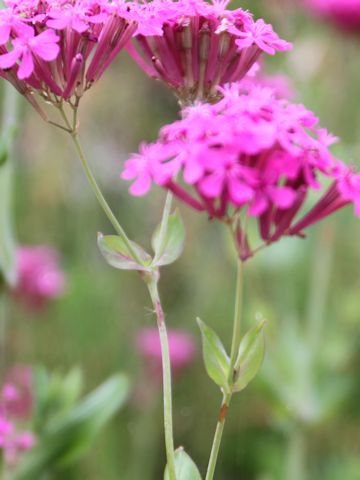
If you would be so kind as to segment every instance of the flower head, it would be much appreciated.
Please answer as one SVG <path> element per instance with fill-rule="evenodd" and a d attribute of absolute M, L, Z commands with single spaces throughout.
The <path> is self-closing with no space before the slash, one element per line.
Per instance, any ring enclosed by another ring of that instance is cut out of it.
<path fill-rule="evenodd" d="M 17 418 L 26 418 L 30 416 L 33 406 L 32 381 L 32 372 L 30 368 L 22 365 L 16 365 L 7 372 L 5 378 L 5 382 L 0 390 L 0 409 L 3 409 L 9 416 Z"/>
<path fill-rule="evenodd" d="M 332 21 L 340 27 L 347 31 L 356 32 L 360 32 L 360 0 L 304 0 L 307 7 L 317 14 Z"/>
<path fill-rule="evenodd" d="M 34 1 L 12 0 L 7 2 L 7 8 L 0 11 L 0 76 L 11 82 L 37 109 L 41 115 L 46 116 L 33 96 L 34 92 L 38 93 L 49 102 L 56 104 L 61 100 L 70 101 L 75 105 L 85 91 L 101 76 L 136 30 L 137 4 L 123 0 L 60 0 Z"/>
<path fill-rule="evenodd" d="M 287 50 L 292 46 L 287 42 L 280 39 L 270 25 L 261 20 L 255 21 L 249 13 L 241 9 L 230 10 L 226 8 L 228 2 L 215 0 L 211 3 L 203 0 L 155 0 L 145 4 L 138 10 L 141 18 L 133 43 L 128 45 L 127 49 L 143 70 L 151 77 L 162 80 L 172 88 L 183 103 L 192 103 L 195 99 L 216 100 L 219 92 L 217 87 L 223 83 L 241 80 L 263 52 L 273 55 L 277 51 Z"/>
<path fill-rule="evenodd" d="M 57 298 L 63 293 L 65 285 L 65 278 L 63 273 L 59 268 L 58 254 L 55 250 L 47 246 L 23 246 L 18 249 L 17 255 L 18 275 L 18 283 L 14 291 L 14 295 L 30 308 L 37 309 L 44 307 L 49 300 Z"/>
<path fill-rule="evenodd" d="M 252 255 L 246 230 L 247 220 L 240 224 L 240 213 L 249 218 L 257 218 L 260 237 L 265 244 L 272 243 L 284 235 L 302 235 L 305 228 L 348 203 L 355 203 L 356 213 L 360 214 L 360 176 L 332 155 L 328 147 L 337 140 L 318 126 L 318 119 L 302 105 L 293 104 L 277 98 L 273 90 L 254 85 L 245 88 L 241 82 L 222 89 L 223 100 L 215 104 L 200 104 L 184 109 L 181 120 L 162 128 L 158 141 L 142 148 L 142 152 L 131 157 L 125 164 L 122 178 L 135 180 L 130 193 L 141 196 L 148 191 L 152 182 L 174 192 L 180 199 L 196 210 L 207 212 L 210 217 L 229 223 L 236 221 L 237 235 L 240 256 L 244 259 Z M 322 190 L 322 182 L 331 184 L 328 190 L 308 213 L 299 216 L 309 192 Z"/>
<path fill-rule="evenodd" d="M 158 330 L 155 328 L 144 328 L 139 331 L 136 340 L 136 345 L 139 352 L 146 361 L 146 364 L 150 371 L 156 378 L 161 380 L 162 371 L 161 348 Z M 171 362 L 174 374 L 180 374 L 183 369 L 194 359 L 195 353 L 195 346 L 193 338 L 186 332 L 175 330 L 169 330 L 168 334 L 170 355 Z"/>

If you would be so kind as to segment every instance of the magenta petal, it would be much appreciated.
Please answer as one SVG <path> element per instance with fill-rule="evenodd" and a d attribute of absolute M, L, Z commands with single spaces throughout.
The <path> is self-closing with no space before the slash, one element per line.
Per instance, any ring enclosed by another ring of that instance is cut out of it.
<path fill-rule="evenodd" d="M 255 199 L 252 203 L 247 213 L 251 216 L 259 216 L 263 213 L 264 213 L 268 206 L 268 201 L 265 195 L 261 193 L 258 193 L 255 198 Z"/>
<path fill-rule="evenodd" d="M 274 203 L 278 208 L 284 209 L 288 208 L 292 206 L 296 198 L 296 192 L 292 189 L 288 187 L 268 187 L 268 193 L 270 197 Z"/>
<path fill-rule="evenodd" d="M 29 50 L 26 50 L 23 54 L 20 66 L 18 70 L 18 78 L 20 79 L 24 79 L 29 77 L 32 73 L 34 68 L 34 64 L 32 54 Z"/>
<path fill-rule="evenodd" d="M 151 186 L 151 179 L 149 175 L 145 174 L 137 179 L 131 186 L 129 190 L 130 193 L 135 196 L 142 196 L 146 194 L 149 190 Z"/>
<path fill-rule="evenodd" d="M 229 186 L 229 194 L 230 198 L 235 205 L 242 205 L 252 199 L 254 195 L 253 189 L 243 182 L 236 179 L 230 179 L 228 186 Z"/>
<path fill-rule="evenodd" d="M 15 49 L 10 52 L 2 55 L 0 55 L 0 68 L 5 69 L 10 68 L 15 65 L 18 59 L 20 58 L 21 54 L 21 50 L 19 49 Z"/>
<path fill-rule="evenodd" d="M 201 193 L 205 196 L 210 198 L 214 198 L 220 195 L 223 187 L 223 176 L 219 173 L 216 172 L 206 177 L 200 181 L 199 185 L 199 189 Z"/>
<path fill-rule="evenodd" d="M 5 24 L 0 26 L 0 45 L 3 45 L 7 43 L 9 39 L 11 30 L 11 28 L 10 26 Z"/>

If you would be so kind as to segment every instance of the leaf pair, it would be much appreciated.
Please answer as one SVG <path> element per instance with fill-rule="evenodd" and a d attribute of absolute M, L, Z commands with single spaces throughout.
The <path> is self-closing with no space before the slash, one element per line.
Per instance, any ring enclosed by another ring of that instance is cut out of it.
<path fill-rule="evenodd" d="M 158 267 L 171 264 L 177 260 L 181 254 L 183 250 L 185 235 L 185 229 L 180 214 L 176 210 L 169 218 L 164 230 L 160 236 L 161 226 L 159 225 L 154 232 L 152 240 L 152 245 L 155 255 L 153 259 L 142 247 L 131 241 L 131 247 L 139 259 L 135 259 L 133 255 L 121 237 L 117 236 L 105 236 L 100 233 L 98 235 L 98 245 L 101 252 L 108 264 L 118 269 L 129 270 L 133 270 L 145 272 L 151 272 Z"/>
<path fill-rule="evenodd" d="M 197 319 L 200 330 L 201 330 L 203 355 L 206 370 L 210 378 L 226 393 L 238 392 L 244 389 L 257 374 L 261 366 L 264 357 L 265 345 L 263 330 L 265 322 L 263 321 L 248 331 L 243 338 L 240 344 L 237 357 L 234 366 L 234 372 L 230 376 L 230 359 L 220 339 L 216 333 L 201 320 Z"/>

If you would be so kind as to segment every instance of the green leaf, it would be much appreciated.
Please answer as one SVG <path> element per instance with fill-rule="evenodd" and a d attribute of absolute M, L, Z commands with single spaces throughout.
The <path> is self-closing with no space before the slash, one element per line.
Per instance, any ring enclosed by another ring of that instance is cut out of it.
<path fill-rule="evenodd" d="M 152 240 L 152 245 L 155 255 L 153 266 L 161 266 L 170 264 L 176 261 L 180 256 L 184 248 L 185 236 L 185 228 L 179 212 L 177 210 L 169 216 L 165 232 L 161 236 L 161 223 L 155 230 Z"/>
<path fill-rule="evenodd" d="M 243 390 L 256 375 L 261 367 L 263 361 L 265 350 L 265 341 L 263 329 L 266 322 L 263 320 L 257 325 L 249 330 L 245 335 L 241 341 L 237 358 L 234 369 L 236 373 L 234 382 L 233 391 L 236 392 Z"/>
<path fill-rule="evenodd" d="M 16 282 L 16 261 L 15 257 L 16 251 L 16 245 L 14 237 L 11 212 L 12 208 L 11 202 L 12 182 L 12 167 L 8 161 L 5 165 L 0 166 L 0 273 L 10 286 L 14 286 Z"/>
<path fill-rule="evenodd" d="M 215 332 L 202 321 L 198 317 L 197 321 L 202 335 L 202 342 L 203 356 L 206 370 L 209 376 L 218 386 L 222 387 L 225 391 L 229 390 L 228 382 L 229 368 L 230 360 L 221 341 Z"/>
<path fill-rule="evenodd" d="M 176 480 L 201 480 L 201 476 L 197 467 L 193 461 L 190 457 L 184 450 L 181 446 L 175 452 L 175 462 Z M 169 480 L 170 478 L 168 471 L 168 467 L 166 467 L 164 476 L 164 480 Z"/>
<path fill-rule="evenodd" d="M 38 442 L 35 448 L 25 455 L 12 479 L 17 480 L 38 480 L 43 474 L 51 472 L 55 468 L 64 467 L 74 462 L 89 449 L 101 429 L 111 418 L 124 403 L 128 396 L 129 390 L 129 381 L 124 375 L 116 375 L 104 383 L 70 411 L 67 416 L 53 423 L 46 433 L 38 438 Z"/>
<path fill-rule="evenodd" d="M 150 255 L 138 245 L 134 242 L 131 242 L 132 247 L 140 259 L 142 263 L 138 263 L 133 257 L 128 248 L 120 236 L 105 236 L 100 233 L 98 235 L 98 245 L 101 252 L 108 264 L 118 269 L 144 271 L 152 271 L 149 267 L 152 259 Z"/>

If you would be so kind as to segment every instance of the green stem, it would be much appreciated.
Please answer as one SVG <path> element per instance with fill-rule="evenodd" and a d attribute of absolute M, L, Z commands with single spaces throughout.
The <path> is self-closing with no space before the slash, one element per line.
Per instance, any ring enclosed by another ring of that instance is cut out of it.
<path fill-rule="evenodd" d="M 243 275 L 244 271 L 243 262 L 238 258 L 237 263 L 236 296 L 235 301 L 234 319 L 232 340 L 229 373 L 229 385 L 232 386 L 233 382 L 234 368 L 238 352 L 241 339 L 241 318 L 243 294 Z M 228 411 L 231 401 L 233 393 L 231 387 L 229 392 L 223 394 L 223 398 L 218 418 L 210 456 L 205 480 L 213 480 L 216 466 L 221 443 L 224 427 Z"/>
<path fill-rule="evenodd" d="M 102 192 L 92 172 L 89 164 L 86 158 L 86 156 L 81 145 L 77 131 L 77 126 L 75 123 L 72 125 L 68 119 L 62 105 L 59 110 L 66 125 L 66 130 L 69 132 L 86 176 L 91 187 L 101 207 L 117 233 L 122 239 L 132 257 L 140 264 L 142 264 L 142 262 L 132 245 L 131 241 L 118 221 L 113 213 Z M 72 121 L 76 122 L 76 117 L 74 114 L 74 120 Z"/>
<path fill-rule="evenodd" d="M 157 279 L 153 278 L 147 282 L 148 288 L 156 314 L 159 333 L 161 346 L 163 377 L 164 411 L 164 421 L 165 439 L 167 462 L 168 471 L 170 480 L 176 480 L 175 461 L 175 455 L 173 437 L 172 408 L 171 366 L 169 346 L 164 313 L 162 307 L 158 289 Z"/>
<path fill-rule="evenodd" d="M 242 310 L 243 290 L 243 286 L 244 264 L 238 257 L 237 262 L 237 274 L 236 283 L 235 306 L 234 314 L 233 331 L 231 349 L 230 359 L 229 380 L 230 384 L 232 382 L 233 372 L 234 367 L 239 348 L 241 337 L 241 318 Z"/>

